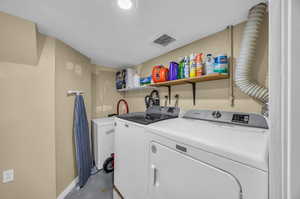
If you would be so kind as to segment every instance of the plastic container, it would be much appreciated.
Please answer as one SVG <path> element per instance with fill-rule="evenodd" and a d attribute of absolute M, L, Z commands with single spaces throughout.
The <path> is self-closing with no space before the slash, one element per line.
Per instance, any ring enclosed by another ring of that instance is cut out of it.
<path fill-rule="evenodd" d="M 179 64 L 178 75 L 178 79 L 183 79 L 184 77 L 184 58 L 180 58 Z"/>
<path fill-rule="evenodd" d="M 174 62 L 170 62 L 169 69 L 169 80 L 177 80 L 178 74 L 178 63 Z"/>
<path fill-rule="evenodd" d="M 196 57 L 194 53 L 190 55 L 190 78 L 196 77 L 196 66 L 195 57 Z"/>
<path fill-rule="evenodd" d="M 134 80 L 133 85 L 134 83 L 134 88 L 140 87 L 140 76 L 137 74 L 134 75 Z"/>
<path fill-rule="evenodd" d="M 195 59 L 196 65 L 196 77 L 199 77 L 203 75 L 204 73 L 203 69 L 204 69 L 203 65 L 203 61 L 202 56 L 203 58 L 203 53 L 198 53 L 200 54 L 197 54 Z"/>
<path fill-rule="evenodd" d="M 215 58 L 215 63 L 214 72 L 217 73 L 223 73 L 227 74 L 228 72 L 228 60 L 227 55 L 223 54 L 220 55 Z"/>
<path fill-rule="evenodd" d="M 116 72 L 116 89 L 122 89 L 126 88 L 126 70 L 124 70 Z"/>
<path fill-rule="evenodd" d="M 184 78 L 189 78 L 190 76 L 190 63 L 189 58 L 187 55 L 184 59 Z"/>
<path fill-rule="evenodd" d="M 126 88 L 134 88 L 135 86 L 135 79 L 134 75 L 135 76 L 137 72 L 135 69 L 131 68 L 127 68 L 126 71 Z"/>
<path fill-rule="evenodd" d="M 151 84 L 152 76 L 150 76 L 146 77 L 140 78 L 140 83 L 143 87 L 143 85 Z"/>
<path fill-rule="evenodd" d="M 205 65 L 205 71 L 206 75 L 212 74 L 216 73 L 214 71 L 215 66 L 214 65 L 214 57 L 213 59 L 212 54 L 207 54 Z"/>
<path fill-rule="evenodd" d="M 154 82 L 154 83 L 168 81 L 168 69 L 161 65 L 157 65 L 159 66 L 154 66 L 152 72 L 152 78 Z"/>

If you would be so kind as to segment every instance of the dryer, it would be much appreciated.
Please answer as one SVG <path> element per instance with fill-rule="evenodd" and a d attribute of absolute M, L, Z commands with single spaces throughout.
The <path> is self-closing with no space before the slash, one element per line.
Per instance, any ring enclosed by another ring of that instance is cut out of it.
<path fill-rule="evenodd" d="M 184 198 L 191 199 L 197 199 L 201 198 L 212 199 L 268 199 L 268 141 L 269 135 L 267 121 L 262 115 L 252 114 L 213 111 L 193 110 L 187 112 L 183 118 L 172 119 L 152 124 L 147 127 L 149 134 L 149 146 L 148 195 L 150 199 L 180 199 Z"/>

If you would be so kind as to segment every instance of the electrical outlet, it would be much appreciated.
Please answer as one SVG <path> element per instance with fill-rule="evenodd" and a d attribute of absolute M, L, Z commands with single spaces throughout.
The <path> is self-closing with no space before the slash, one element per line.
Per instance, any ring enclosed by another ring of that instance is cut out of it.
<path fill-rule="evenodd" d="M 12 182 L 14 179 L 14 170 L 12 169 L 7 170 L 3 171 L 3 178 L 2 182 L 5 183 Z"/>

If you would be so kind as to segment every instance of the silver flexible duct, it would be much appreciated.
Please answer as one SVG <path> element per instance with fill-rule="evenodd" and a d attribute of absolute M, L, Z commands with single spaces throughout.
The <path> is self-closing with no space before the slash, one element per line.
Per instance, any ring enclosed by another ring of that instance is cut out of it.
<path fill-rule="evenodd" d="M 269 96 L 268 89 L 263 86 L 261 86 L 254 82 L 251 78 L 251 68 L 254 62 L 255 58 L 255 53 L 257 45 L 257 39 L 258 39 L 262 22 L 266 13 L 267 5 L 263 3 L 261 3 L 251 9 L 249 13 L 248 20 L 245 26 L 241 47 L 240 55 L 237 61 L 235 76 L 235 82 L 242 92 L 256 99 L 265 104 L 268 104 Z"/>

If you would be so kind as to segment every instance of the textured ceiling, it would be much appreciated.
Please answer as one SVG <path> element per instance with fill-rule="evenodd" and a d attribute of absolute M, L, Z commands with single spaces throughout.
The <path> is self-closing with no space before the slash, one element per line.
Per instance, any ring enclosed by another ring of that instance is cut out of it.
<path fill-rule="evenodd" d="M 58 38 L 87 56 L 91 58 L 94 63 L 101 65 L 113 67 L 120 67 L 136 65 L 198 39 L 202 37 L 219 31 L 231 24 L 236 24 L 245 20 L 249 9 L 254 5 L 262 1 L 260 0 L 148 0 L 133 0 L 134 6 L 132 10 L 121 10 L 117 5 L 117 0 L 10 0 L 0 0 L 0 10 L 10 14 L 30 20 L 36 23 L 40 32 Z M 165 33 L 175 38 L 177 40 L 166 47 L 158 46 L 152 43 L 153 40 Z"/>

